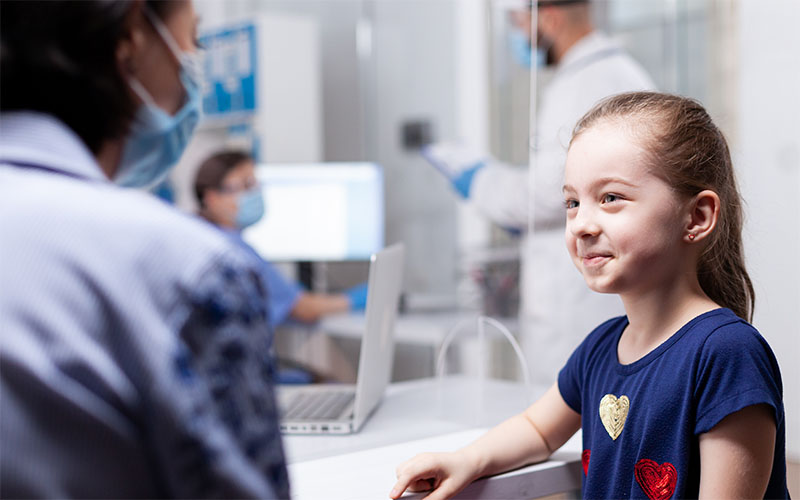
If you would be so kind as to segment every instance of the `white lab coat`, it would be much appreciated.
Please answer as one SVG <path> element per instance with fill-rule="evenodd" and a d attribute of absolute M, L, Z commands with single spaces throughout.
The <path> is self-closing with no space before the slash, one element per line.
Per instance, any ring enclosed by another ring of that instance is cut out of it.
<path fill-rule="evenodd" d="M 574 349 L 587 334 L 604 320 L 625 313 L 617 295 L 603 295 L 590 291 L 569 257 L 564 238 L 566 216 L 561 191 L 566 150 L 575 124 L 597 101 L 610 95 L 635 90 L 654 89 L 654 84 L 642 67 L 605 35 L 594 31 L 571 47 L 558 66 L 551 82 L 543 92 L 530 161 L 530 170 L 501 164 L 491 164 L 477 172 L 471 188 L 471 199 L 479 210 L 501 226 L 528 229 L 530 221 L 534 221 L 534 231 L 526 234 L 523 241 L 521 271 L 521 308 L 520 313 L 521 341 L 535 384 L 552 384 L 556 379 L 558 372 Z"/>

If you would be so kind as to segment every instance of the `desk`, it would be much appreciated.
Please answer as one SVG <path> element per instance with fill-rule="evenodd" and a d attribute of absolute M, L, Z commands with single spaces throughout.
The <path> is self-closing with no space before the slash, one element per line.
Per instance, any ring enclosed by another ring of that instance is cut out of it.
<path fill-rule="evenodd" d="M 484 402 L 481 414 L 476 414 L 477 405 L 468 398 L 446 397 L 476 392 L 474 381 L 464 378 L 447 378 L 441 387 L 434 378 L 391 384 L 382 403 L 358 434 L 347 436 L 285 436 L 284 441 L 293 495 L 297 499 L 365 499 L 388 498 L 388 493 L 395 481 L 395 467 L 416 454 L 426 451 L 450 451 L 464 446 L 482 434 L 487 428 L 524 409 L 530 400 L 521 384 L 496 380 L 486 381 Z M 580 489 L 582 476 L 580 434 L 577 434 L 548 461 L 475 482 L 462 492 L 458 498 L 532 498 L 555 493 Z M 530 396 L 538 398 L 547 388 L 535 388 Z M 443 408 L 460 413 L 444 416 Z M 440 394 L 445 394 L 445 404 L 439 405 Z M 456 408 L 456 401 L 461 401 L 460 408 Z M 425 495 L 412 495 L 412 499 Z"/>

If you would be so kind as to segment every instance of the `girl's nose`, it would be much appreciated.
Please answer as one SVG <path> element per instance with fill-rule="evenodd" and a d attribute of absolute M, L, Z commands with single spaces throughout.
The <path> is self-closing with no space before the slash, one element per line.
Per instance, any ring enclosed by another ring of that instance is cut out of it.
<path fill-rule="evenodd" d="M 600 228 L 596 221 L 596 219 L 593 215 L 592 210 L 588 207 L 580 206 L 572 219 L 568 220 L 567 227 L 574 237 L 581 238 L 597 236 L 600 232 Z"/>

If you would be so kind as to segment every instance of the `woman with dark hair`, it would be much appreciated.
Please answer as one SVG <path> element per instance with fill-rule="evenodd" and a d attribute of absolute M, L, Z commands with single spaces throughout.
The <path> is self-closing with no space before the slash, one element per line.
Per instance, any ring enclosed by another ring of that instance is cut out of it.
<path fill-rule="evenodd" d="M 241 237 L 241 230 L 259 221 L 264 215 L 265 205 L 255 174 L 255 166 L 250 155 L 237 151 L 223 151 L 210 156 L 200 165 L 195 178 L 194 191 L 200 209 L 198 214 L 224 231 L 237 244 L 249 252 L 260 261 L 262 274 L 267 285 L 269 298 L 270 320 L 274 327 L 290 319 L 303 322 L 315 322 L 327 314 L 363 309 L 366 304 L 367 284 L 358 285 L 341 293 L 329 294 L 306 291 L 298 284 L 289 281 L 271 264 L 260 257 Z"/>
<path fill-rule="evenodd" d="M 256 260 L 196 218 L 183 215 L 146 193 L 121 187 L 155 185 L 179 158 L 200 116 L 199 62 L 195 38 L 196 18 L 191 1 L 82 0 L 0 2 L 0 232 L 3 242 L 0 264 L 0 315 L 4 324 L 0 341 L 0 444 L 0 497 L 287 497 L 288 487 L 272 386 L 271 337 L 265 291 Z"/>

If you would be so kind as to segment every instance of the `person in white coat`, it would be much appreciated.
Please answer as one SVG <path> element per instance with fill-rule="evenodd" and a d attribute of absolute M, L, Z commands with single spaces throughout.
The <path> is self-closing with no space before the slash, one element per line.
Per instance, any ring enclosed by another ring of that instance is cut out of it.
<path fill-rule="evenodd" d="M 589 290 L 568 256 L 564 241 L 565 211 L 562 193 L 563 169 L 567 145 L 573 128 L 580 117 L 602 98 L 625 91 L 655 89 L 655 85 L 641 66 L 616 43 L 593 27 L 589 0 L 540 0 L 530 7 L 537 8 L 536 56 L 532 55 L 531 10 L 514 13 L 519 36 L 512 38 L 512 47 L 520 63 L 556 64 L 553 78 L 543 92 L 531 145 L 530 168 L 501 164 L 487 155 L 474 152 L 467 146 L 453 143 L 434 144 L 423 149 L 423 156 L 447 176 L 458 193 L 498 225 L 525 233 L 522 244 L 520 324 L 522 344 L 535 385 L 551 385 L 571 352 L 592 328 L 604 320 L 624 313 L 616 296 L 598 294 Z M 524 40 L 526 53 L 520 54 L 520 39 Z"/>

